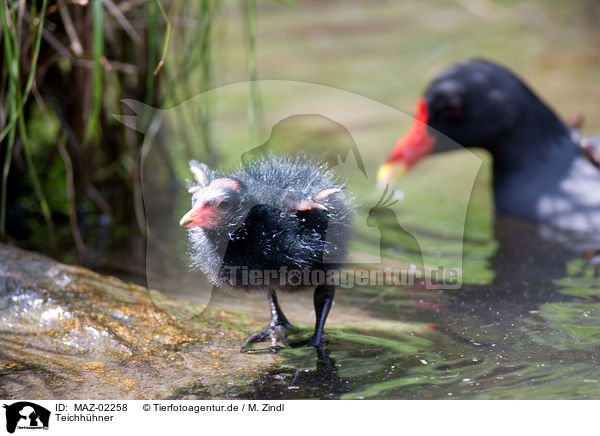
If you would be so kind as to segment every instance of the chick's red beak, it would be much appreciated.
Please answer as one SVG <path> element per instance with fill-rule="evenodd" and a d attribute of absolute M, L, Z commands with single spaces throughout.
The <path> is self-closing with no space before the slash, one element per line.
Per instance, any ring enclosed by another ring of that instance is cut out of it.
<path fill-rule="evenodd" d="M 393 182 L 407 171 L 422 158 L 432 151 L 436 140 L 427 132 L 428 111 L 426 99 L 422 97 L 418 100 L 416 112 L 415 120 L 407 133 L 401 138 L 397 142 L 385 163 L 379 168 L 377 176 L 377 183 L 380 188 Z"/>
<path fill-rule="evenodd" d="M 200 204 L 199 206 L 195 206 L 182 217 L 179 224 L 184 227 L 200 226 L 209 229 L 214 229 L 219 226 L 220 218 L 220 214 L 215 211 L 214 207 L 210 207 Z"/>

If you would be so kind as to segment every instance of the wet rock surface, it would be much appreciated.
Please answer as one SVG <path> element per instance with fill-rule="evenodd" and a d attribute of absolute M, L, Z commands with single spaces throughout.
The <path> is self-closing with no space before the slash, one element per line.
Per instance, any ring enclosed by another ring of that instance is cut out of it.
<path fill-rule="evenodd" d="M 82 268 L 61 264 L 46 257 L 0 243 L 0 397 L 7 399 L 19 398 L 38 399 L 68 399 L 227 398 L 232 385 L 250 385 L 253 374 L 257 377 L 277 363 L 278 355 L 249 355 L 240 353 L 239 348 L 245 337 L 259 326 L 257 322 L 245 319 L 243 315 L 211 307 L 206 308 L 189 302 L 170 299 L 157 292 Z M 156 307 L 169 308 L 168 313 Z"/>

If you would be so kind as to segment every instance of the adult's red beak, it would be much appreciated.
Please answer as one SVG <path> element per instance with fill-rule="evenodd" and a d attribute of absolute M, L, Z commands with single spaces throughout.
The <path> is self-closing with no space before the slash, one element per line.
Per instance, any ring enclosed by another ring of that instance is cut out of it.
<path fill-rule="evenodd" d="M 428 110 L 425 98 L 421 97 L 418 101 L 416 110 L 415 119 L 409 131 L 401 138 L 397 142 L 385 163 L 380 166 L 377 176 L 377 184 L 380 189 L 387 185 L 392 183 L 401 176 L 417 162 L 432 151 L 435 143 L 435 139 L 427 133 Z"/>

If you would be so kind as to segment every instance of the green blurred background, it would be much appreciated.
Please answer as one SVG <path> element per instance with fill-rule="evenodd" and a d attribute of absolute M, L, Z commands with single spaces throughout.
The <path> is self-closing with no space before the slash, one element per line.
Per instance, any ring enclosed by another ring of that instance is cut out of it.
<path fill-rule="evenodd" d="M 584 133 L 599 133 L 600 69 L 600 8 L 595 0 L 497 1 L 490 0 L 388 1 L 225 1 L 85 0 L 61 2 L 8 0 L 2 8 L 2 74 L 0 81 L 2 141 L 0 156 L 3 168 L 2 239 L 75 263 L 143 282 L 145 253 L 146 219 L 140 172 L 144 135 L 122 125 L 112 114 L 133 114 L 119 101 L 130 98 L 166 110 L 210 89 L 250 79 L 281 79 L 317 83 L 365 96 L 411 114 L 415 101 L 431 78 L 452 62 L 479 55 L 516 70 L 565 120 L 584 113 Z M 220 144 L 211 134 L 215 105 L 232 106 L 232 111 L 247 115 L 252 129 L 260 130 L 262 99 L 259 85 L 250 100 L 209 102 L 199 111 L 189 111 L 180 121 L 186 128 L 163 129 L 151 139 L 158 150 L 153 162 L 153 190 L 183 189 L 187 157 L 229 167 L 239 162 L 240 153 L 250 148 L 243 138 L 237 143 Z M 347 132 L 327 120 L 303 118 L 288 120 L 276 133 L 287 150 L 331 147 L 348 141 Z M 363 159 L 375 168 L 392 148 L 389 138 L 400 136 L 409 125 L 393 125 L 364 112 L 353 114 L 376 145 Z M 487 183 L 488 177 L 486 165 L 477 182 L 467 235 L 490 241 L 492 209 Z M 425 192 L 436 189 L 434 171 L 412 174 L 403 188 Z M 360 204 L 375 203 L 380 195 L 367 183 L 355 192 Z M 173 219 L 185 211 L 185 196 L 160 206 L 172 209 Z M 174 158 L 168 146 L 174 141 L 184 145 L 184 159 Z M 474 266 L 472 280 L 489 277 L 485 270 Z M 492 242 L 477 249 L 487 256 L 494 250 Z M 417 214 L 406 220 L 422 221 L 424 216 Z M 164 56 L 164 65 L 154 73 Z"/>

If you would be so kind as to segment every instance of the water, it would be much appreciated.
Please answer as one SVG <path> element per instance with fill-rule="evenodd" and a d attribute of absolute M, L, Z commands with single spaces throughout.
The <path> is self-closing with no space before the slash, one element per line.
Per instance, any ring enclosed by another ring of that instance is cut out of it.
<path fill-rule="evenodd" d="M 596 268 L 572 250 L 539 238 L 535 226 L 515 220 L 500 219 L 496 221 L 495 238 L 499 249 L 488 261 L 495 278 L 487 284 L 465 284 L 458 290 L 430 290 L 414 287 L 359 287 L 338 290 L 336 302 L 327 324 L 328 344 L 322 353 L 311 349 L 284 349 L 279 351 L 280 362 L 267 371 L 228 388 L 227 395 L 234 398 L 332 398 L 421 399 L 459 398 L 464 399 L 548 399 L 600 398 L 600 368 L 597 361 L 600 342 L 600 288 Z M 267 322 L 269 314 L 265 295 L 217 292 L 210 303 Z M 280 295 L 281 305 L 289 319 L 304 328 L 301 334 L 310 335 L 314 314 L 310 293 Z M 259 359 L 265 357 L 258 353 L 254 358 Z M 468 276 L 469 262 L 465 269 Z"/>

